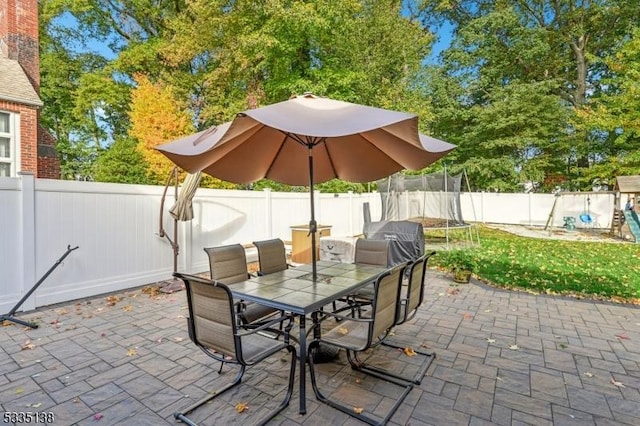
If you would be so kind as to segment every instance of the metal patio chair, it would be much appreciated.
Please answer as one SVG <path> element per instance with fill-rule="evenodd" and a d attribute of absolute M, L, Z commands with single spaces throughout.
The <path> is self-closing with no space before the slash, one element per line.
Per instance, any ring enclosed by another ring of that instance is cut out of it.
<path fill-rule="evenodd" d="M 258 252 L 259 268 L 258 275 L 265 275 L 287 269 L 289 266 L 287 262 L 285 246 L 284 242 L 280 238 L 252 242 L 256 247 Z"/>
<path fill-rule="evenodd" d="M 389 240 L 378 240 L 359 238 L 356 242 L 355 248 L 354 263 L 359 264 L 371 265 L 387 267 L 388 263 L 389 244 Z M 361 313 L 361 307 L 370 304 L 373 297 L 373 285 L 368 285 L 358 290 L 356 293 L 349 295 L 344 299 L 340 299 L 340 301 L 349 303 Z M 334 302 L 334 312 L 336 309 L 336 305 Z"/>
<path fill-rule="evenodd" d="M 174 417 L 189 425 L 196 424 L 186 416 L 191 412 L 236 386 L 240 384 L 246 369 L 285 349 L 291 354 L 291 364 L 287 390 L 284 400 L 263 419 L 258 424 L 263 425 L 287 407 L 291 398 L 295 379 L 296 349 L 290 344 L 289 333 L 294 323 L 291 315 L 280 316 L 260 325 L 246 325 L 241 328 L 237 326 L 236 314 L 232 295 L 227 285 L 195 276 L 177 273 L 176 276 L 185 282 L 189 316 L 187 320 L 189 337 L 205 354 L 217 361 L 239 365 L 239 371 L 232 382 L 215 391 L 210 392 L 207 396 L 181 411 L 174 413 Z M 282 341 L 263 336 L 259 333 L 266 331 L 283 336 Z M 284 330 L 274 328 L 274 325 L 284 325 Z"/>
<path fill-rule="evenodd" d="M 357 355 L 382 343 L 396 322 L 396 314 L 401 282 L 404 266 L 400 265 L 389 269 L 378 276 L 374 283 L 374 296 L 372 302 L 372 309 L 366 312 L 367 316 L 355 317 L 341 315 L 337 312 L 329 312 L 319 311 L 314 313 L 314 338 L 309 347 L 309 352 L 313 354 L 322 345 L 334 346 L 346 350 L 347 358 L 352 368 L 370 375 L 377 377 L 400 387 L 400 393 L 382 420 L 372 417 L 365 412 L 356 412 L 352 406 L 348 406 L 341 402 L 331 399 L 324 395 L 319 387 L 313 360 L 313 356 L 309 356 L 309 361 L 312 385 L 315 394 L 320 401 L 349 415 L 370 424 L 385 424 L 399 407 L 414 385 L 413 381 L 401 378 L 389 371 L 379 369 L 361 368 L 364 364 Z M 340 319 L 339 324 L 333 329 L 322 332 L 322 322 L 331 318 Z M 347 305 L 343 310 L 352 309 Z"/>
<path fill-rule="evenodd" d="M 424 289 L 426 273 L 429 258 L 437 253 L 434 251 L 420 257 L 407 266 L 407 282 L 402 284 L 397 304 L 396 317 L 394 324 L 394 328 L 399 326 L 413 319 L 424 299 Z M 400 375 L 395 376 L 399 378 L 410 381 L 415 384 L 420 384 L 427 370 L 435 358 L 435 352 L 426 352 L 411 348 L 414 356 L 420 356 L 424 358 L 418 368 L 414 375 L 410 378 Z M 381 342 L 382 345 L 400 350 L 405 350 L 411 345 L 402 345 L 389 338 Z M 380 371 L 375 367 L 362 363 L 358 369 L 362 370 Z"/>
<path fill-rule="evenodd" d="M 246 252 L 243 246 L 239 244 L 234 244 L 230 245 L 204 248 L 209 258 L 211 279 L 228 285 L 232 285 L 246 280 L 251 277 L 247 268 Z M 237 303 L 238 313 L 238 317 L 243 324 L 249 324 L 274 314 L 281 311 L 252 302 L 241 301 Z"/>

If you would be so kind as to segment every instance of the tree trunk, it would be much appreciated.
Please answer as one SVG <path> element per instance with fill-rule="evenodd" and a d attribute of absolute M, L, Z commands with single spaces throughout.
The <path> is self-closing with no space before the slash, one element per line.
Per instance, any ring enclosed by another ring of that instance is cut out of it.
<path fill-rule="evenodd" d="M 585 53 L 588 36 L 583 34 L 576 40 L 571 40 L 570 44 L 575 57 L 576 65 L 576 72 L 574 92 L 572 98 L 574 108 L 580 108 L 585 104 L 587 85 L 587 61 Z M 577 158 L 577 165 L 581 168 L 589 168 L 589 160 L 587 155 L 583 155 Z"/>

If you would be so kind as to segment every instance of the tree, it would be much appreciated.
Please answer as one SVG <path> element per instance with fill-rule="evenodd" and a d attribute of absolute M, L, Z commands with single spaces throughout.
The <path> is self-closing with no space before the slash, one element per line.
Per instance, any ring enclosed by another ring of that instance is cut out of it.
<path fill-rule="evenodd" d="M 119 138 L 114 141 L 109 148 L 102 151 L 95 161 L 93 177 L 96 181 L 105 182 L 139 184 L 156 183 L 149 180 L 148 166 L 145 162 L 141 152 L 138 148 L 138 142 L 131 138 Z"/>
<path fill-rule="evenodd" d="M 130 136 L 138 140 L 138 149 L 148 167 L 148 178 L 150 182 L 157 184 L 163 184 L 170 172 L 174 167 L 173 163 L 158 151 L 153 148 L 158 145 L 178 138 L 194 131 L 190 116 L 185 110 L 184 106 L 175 98 L 173 88 L 163 84 L 153 84 L 146 75 L 139 74 L 134 77 L 138 87 L 130 95 L 132 100 L 130 115 L 131 123 Z"/>
<path fill-rule="evenodd" d="M 614 51 L 602 60 L 603 69 L 607 70 L 606 76 L 602 80 L 602 85 L 607 87 L 606 91 L 599 92 L 579 111 L 578 122 L 584 131 L 609 141 L 610 150 L 600 153 L 610 161 L 595 166 L 587 178 L 592 180 L 598 178 L 613 185 L 615 176 L 637 174 L 640 167 L 640 29 L 636 27 L 627 40 L 623 42 L 620 48 Z"/>
<path fill-rule="evenodd" d="M 436 109 L 435 114 L 454 127 L 445 130 L 457 140 L 465 141 L 458 155 L 467 154 L 467 167 L 482 171 L 486 176 L 472 175 L 471 180 L 497 188 L 516 187 L 518 183 L 553 173 L 577 176 L 585 169 L 602 160 L 598 153 L 605 149 L 606 141 L 584 132 L 576 119 L 576 111 L 583 106 L 592 92 L 607 89 L 601 86 L 602 68 L 596 58 L 605 56 L 624 38 L 630 25 L 637 20 L 640 13 L 637 1 L 599 0 L 571 0 L 565 1 L 533 0 L 465 0 L 457 2 L 444 2 L 437 0 L 423 0 L 413 12 L 428 26 L 434 28 L 446 21 L 454 25 L 453 46 L 445 52 L 440 73 L 433 73 L 440 78 L 432 89 L 439 100 L 449 92 L 452 97 L 445 103 L 450 109 Z M 522 143 L 531 129 L 509 127 L 498 128 L 490 121 L 500 117 L 502 122 L 510 120 L 509 116 L 486 114 L 480 117 L 477 110 L 496 107 L 496 99 L 518 92 L 521 106 L 507 110 L 498 106 L 502 114 L 523 111 L 535 105 L 527 100 L 534 98 L 546 103 L 545 109 L 553 119 L 546 123 L 529 116 L 536 130 L 533 149 L 526 149 L 528 142 L 510 148 L 503 145 L 505 138 L 513 138 L 513 131 L 517 129 Z M 496 167 L 505 165 L 493 152 L 484 152 L 487 145 L 501 148 L 510 161 L 511 176 L 506 176 L 503 166 L 496 173 L 481 164 L 473 164 L 472 158 L 493 159 Z M 493 130 L 483 133 L 473 130 L 468 138 L 469 125 Z M 526 153 L 525 163 L 518 167 L 524 148 Z M 560 106 L 566 110 L 558 117 L 553 116 Z M 462 112 L 452 112 L 451 99 L 455 99 L 453 108 L 461 108 Z M 529 169 L 529 177 L 521 174 Z M 436 126 L 444 130 L 441 122 Z M 545 138 L 547 143 L 539 145 Z"/>

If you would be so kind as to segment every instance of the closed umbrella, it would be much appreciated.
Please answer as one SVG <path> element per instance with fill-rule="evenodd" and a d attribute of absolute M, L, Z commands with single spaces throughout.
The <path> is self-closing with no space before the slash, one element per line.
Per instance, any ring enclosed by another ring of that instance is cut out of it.
<path fill-rule="evenodd" d="M 169 210 L 169 212 L 174 219 L 180 221 L 188 221 L 192 220 L 194 216 L 193 211 L 192 201 L 201 180 L 201 172 L 197 172 L 192 174 L 191 173 L 186 176 L 175 203 Z"/>
<path fill-rule="evenodd" d="M 177 165 L 190 173 L 202 171 L 220 179 L 236 183 L 248 183 L 264 178 L 291 185 L 308 185 L 310 189 L 311 216 L 309 224 L 312 246 L 313 277 L 316 276 L 315 232 L 317 228 L 314 205 L 314 184 L 337 178 L 353 182 L 370 182 L 403 169 L 422 169 L 451 151 L 455 145 L 428 144 L 422 141 L 418 131 L 418 119 L 417 115 L 361 105 L 305 94 L 286 101 L 239 113 L 232 121 L 157 147 L 160 151 Z"/>

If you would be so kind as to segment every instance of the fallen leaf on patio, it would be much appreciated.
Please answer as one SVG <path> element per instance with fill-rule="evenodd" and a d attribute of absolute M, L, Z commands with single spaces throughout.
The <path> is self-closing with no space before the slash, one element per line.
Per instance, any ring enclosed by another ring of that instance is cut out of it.
<path fill-rule="evenodd" d="M 238 413 L 241 413 L 247 410 L 248 406 L 246 403 L 240 403 L 236 404 L 235 408 Z"/>
<path fill-rule="evenodd" d="M 411 357 L 416 355 L 416 352 L 410 347 L 405 347 L 403 353 L 404 351 L 404 354 Z"/>
<path fill-rule="evenodd" d="M 584 375 L 590 378 L 595 376 L 594 375 L 594 374 L 589 372 L 585 372 Z"/>
<path fill-rule="evenodd" d="M 487 338 L 486 341 L 490 344 L 495 343 L 496 340 L 495 339 Z"/>
<path fill-rule="evenodd" d="M 626 386 L 622 383 L 611 378 L 611 383 L 614 385 L 618 387 L 625 388 Z"/>
<path fill-rule="evenodd" d="M 561 349 L 565 349 L 568 348 L 568 345 L 564 343 L 560 343 L 559 346 Z"/>
<path fill-rule="evenodd" d="M 491 309 L 487 309 L 483 311 L 486 313 L 490 313 L 493 311 Z"/>
<path fill-rule="evenodd" d="M 363 381 L 359 378 L 358 377 L 355 381 L 356 384 L 361 384 L 362 382 Z"/>
<path fill-rule="evenodd" d="M 133 348 L 132 348 L 127 351 L 127 356 L 131 357 L 137 354 L 137 351 Z"/>
<path fill-rule="evenodd" d="M 106 337 L 106 333 L 104 332 L 102 332 L 101 335 L 101 337 L 104 337 L 102 338 Z"/>
<path fill-rule="evenodd" d="M 630 338 L 626 333 L 620 333 L 622 334 L 617 334 L 614 336 L 620 339 L 629 340 L 630 340 Z"/>
<path fill-rule="evenodd" d="M 508 348 L 511 350 L 519 350 L 519 348 L 517 344 L 512 344 L 514 345 L 510 345 Z"/>
<path fill-rule="evenodd" d="M 66 309 L 60 309 L 55 312 L 59 314 L 60 315 L 65 315 L 69 313 L 70 312 Z"/>
<path fill-rule="evenodd" d="M 2 326 L 5 327 L 12 326 L 13 324 L 13 323 L 7 320 L 5 320 L 2 322 Z"/>
<path fill-rule="evenodd" d="M 468 313 L 464 313 L 463 315 L 462 313 L 462 316 L 464 320 L 468 320 L 473 318 L 472 314 Z"/>
<path fill-rule="evenodd" d="M 451 288 L 451 287 L 447 289 L 447 294 L 452 295 L 457 295 L 460 291 L 460 289 L 456 288 Z"/>
<path fill-rule="evenodd" d="M 341 327 L 337 330 L 342 334 L 344 335 L 348 334 L 349 330 L 345 327 Z"/>
<path fill-rule="evenodd" d="M 441 296 L 445 296 L 445 293 L 443 292 L 439 293 L 438 292 L 438 296 L 443 297 Z"/>
<path fill-rule="evenodd" d="M 37 346 L 34 344 L 29 340 L 27 340 L 22 347 L 22 350 L 30 350 L 35 348 Z"/>
<path fill-rule="evenodd" d="M 80 401 L 81 400 L 77 397 L 73 398 L 72 402 L 75 403 L 79 403 Z"/>
<path fill-rule="evenodd" d="M 124 307 L 123 306 L 123 311 L 128 312 L 132 311 L 133 310 L 133 306 L 129 305 L 128 305 Z"/>
<path fill-rule="evenodd" d="M 186 318 L 182 315 L 179 315 L 175 318 L 179 319 L 183 319 Z"/>
<path fill-rule="evenodd" d="M 159 343 L 163 343 L 163 338 L 160 338 L 155 342 Z"/>
<path fill-rule="evenodd" d="M 103 415 L 100 413 L 95 413 L 93 417 L 94 421 L 98 421 L 103 418 Z"/>
<path fill-rule="evenodd" d="M 28 407 L 34 408 L 38 408 L 43 404 L 41 403 L 35 403 L 33 404 L 29 404 Z"/>
<path fill-rule="evenodd" d="M 20 394 L 24 393 L 24 389 L 22 388 L 18 388 L 15 390 L 15 394 L 19 395 Z"/>
<path fill-rule="evenodd" d="M 364 410 L 363 408 L 359 407 L 353 407 L 353 412 L 357 414 L 361 414 Z"/>
<path fill-rule="evenodd" d="M 50 322 L 51 325 L 55 325 L 58 324 L 59 321 L 57 320 L 59 319 L 55 319 Z"/>
<path fill-rule="evenodd" d="M 174 341 L 179 342 L 181 342 L 185 339 L 181 337 L 174 337 Z"/>
<path fill-rule="evenodd" d="M 118 296 L 108 296 L 106 299 L 107 305 L 110 306 L 116 306 L 114 305 L 122 299 Z"/>

